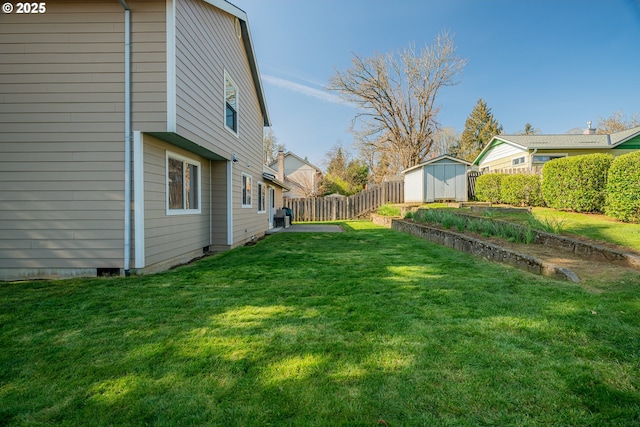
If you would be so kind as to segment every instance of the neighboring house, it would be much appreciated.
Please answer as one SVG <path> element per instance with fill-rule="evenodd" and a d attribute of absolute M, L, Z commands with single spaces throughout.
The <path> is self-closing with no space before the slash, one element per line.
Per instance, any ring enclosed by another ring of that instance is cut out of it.
<path fill-rule="evenodd" d="M 264 179 L 262 163 L 262 135 L 269 118 L 245 12 L 223 0 L 53 0 L 46 3 L 46 14 L 0 14 L 0 267 L 0 280 L 141 273 L 165 269 L 212 251 L 230 249 L 264 235 L 268 227 L 269 187 L 278 183 Z"/>
<path fill-rule="evenodd" d="M 291 152 L 278 152 L 277 159 L 268 166 L 277 171 L 278 179 L 286 184 L 291 190 L 285 194 L 285 197 L 296 198 L 312 197 L 317 196 L 322 176 L 321 170 L 315 166 Z"/>
<path fill-rule="evenodd" d="M 413 202 L 424 203 L 449 200 L 454 201 L 468 201 L 468 186 L 467 171 L 471 163 L 448 155 L 442 155 L 403 171 L 404 179 L 404 203 Z"/>
<path fill-rule="evenodd" d="M 282 208 L 284 205 L 284 193 L 290 191 L 290 188 L 283 182 L 277 179 L 277 172 L 266 165 L 263 165 L 263 174 L 262 176 L 263 180 L 266 184 L 264 188 L 258 193 L 262 194 L 262 191 L 267 191 L 267 195 L 263 199 L 269 204 L 266 208 L 268 216 L 268 229 L 275 228 L 276 226 L 274 218 L 276 210 Z"/>
<path fill-rule="evenodd" d="M 616 156 L 640 149 L 640 127 L 610 134 L 596 134 L 589 123 L 588 129 L 582 134 L 544 135 L 495 135 L 473 162 L 483 172 L 491 172 L 509 169 L 514 170 L 530 170 L 541 166 L 546 162 L 553 159 L 570 156 L 597 153 L 609 153 Z"/>

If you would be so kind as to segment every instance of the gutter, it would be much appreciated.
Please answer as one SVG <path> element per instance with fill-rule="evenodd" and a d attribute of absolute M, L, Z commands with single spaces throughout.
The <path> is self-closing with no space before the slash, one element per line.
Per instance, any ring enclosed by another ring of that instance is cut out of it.
<path fill-rule="evenodd" d="M 125 153 L 124 201 L 124 273 L 127 278 L 130 274 L 131 244 L 131 173 L 131 148 L 132 144 L 131 91 L 131 12 L 130 8 L 125 0 L 119 0 L 124 9 L 124 52 L 125 56 L 124 61 L 124 81 L 125 103 L 124 107 L 125 113 L 125 135 L 124 146 Z"/>

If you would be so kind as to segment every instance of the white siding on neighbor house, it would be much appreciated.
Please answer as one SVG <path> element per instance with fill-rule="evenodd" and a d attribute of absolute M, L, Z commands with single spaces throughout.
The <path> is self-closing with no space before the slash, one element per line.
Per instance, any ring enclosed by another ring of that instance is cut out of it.
<path fill-rule="evenodd" d="M 241 196 L 243 172 L 253 177 L 253 199 L 257 200 L 257 183 L 262 175 L 262 140 L 264 123 L 246 52 L 242 40 L 237 37 L 235 29 L 236 18 L 200 0 L 175 0 L 176 108 L 176 133 L 228 160 L 234 152 L 238 160 L 233 166 L 232 188 L 233 194 L 233 246 L 240 245 L 254 236 L 261 236 L 266 230 L 262 216 L 257 214 L 257 205 L 243 209 Z M 225 127 L 224 94 L 224 79 L 226 71 L 238 88 L 238 134 L 234 134 Z"/>
<path fill-rule="evenodd" d="M 8 277 L 20 271 L 26 277 L 38 277 L 64 270 L 89 270 L 99 268 L 121 268 L 123 264 L 123 128 L 123 59 L 124 55 L 123 8 L 118 2 L 109 1 L 77 2 L 47 2 L 46 14 L 0 14 L 0 186 L 0 276 Z"/>
<path fill-rule="evenodd" d="M 406 173 L 404 179 L 404 199 L 406 203 L 411 202 L 415 202 L 424 203 L 424 169 L 425 168 L 421 167 Z"/>
<path fill-rule="evenodd" d="M 286 197 L 290 198 L 303 197 L 308 197 L 317 191 L 319 184 L 319 171 L 313 166 L 290 154 L 284 155 L 284 174 L 286 181 L 291 187 L 290 191 L 286 193 Z M 274 166 L 277 168 L 277 164 Z"/>
<path fill-rule="evenodd" d="M 504 143 L 489 150 L 486 156 L 481 161 L 479 165 L 480 169 L 489 166 L 490 170 L 498 168 L 512 168 L 512 158 L 525 156 L 525 163 L 518 165 L 518 167 L 529 166 L 530 161 L 527 150 L 508 143 Z"/>

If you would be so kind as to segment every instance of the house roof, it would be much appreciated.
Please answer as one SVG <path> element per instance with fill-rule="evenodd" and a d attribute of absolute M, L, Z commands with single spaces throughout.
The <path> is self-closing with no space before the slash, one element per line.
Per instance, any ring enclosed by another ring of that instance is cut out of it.
<path fill-rule="evenodd" d="M 319 172 L 321 173 L 322 172 L 320 168 L 310 163 L 306 160 L 293 153 L 289 151 L 285 153 L 284 154 L 285 157 L 290 156 L 295 158 L 301 162 L 315 169 Z M 277 159 L 268 165 L 270 167 L 277 166 Z"/>
<path fill-rule="evenodd" d="M 271 126 L 266 101 L 254 50 L 246 12 L 226 0 L 204 0 L 205 2 L 238 18 L 241 27 L 242 39 L 247 55 L 248 60 L 259 103 L 263 117 L 264 126 Z"/>
<path fill-rule="evenodd" d="M 280 187 L 285 191 L 289 191 L 291 190 L 289 186 L 288 186 L 284 183 L 278 180 L 277 181 L 277 176 L 276 171 L 266 165 L 263 165 L 263 173 L 262 175 L 264 179 Z"/>
<path fill-rule="evenodd" d="M 403 171 L 401 173 L 405 174 L 406 173 L 422 167 L 430 164 L 438 162 L 445 159 L 451 160 L 457 163 L 460 163 L 469 166 L 471 165 L 471 163 L 461 159 L 446 154 L 434 158 L 427 161 L 414 166 Z"/>
<path fill-rule="evenodd" d="M 519 147 L 524 150 L 543 149 L 594 149 L 613 148 L 636 136 L 640 135 L 640 126 L 626 130 L 610 134 L 564 134 L 542 135 L 495 135 L 476 158 L 473 163 L 477 165 L 491 149 L 504 143 L 508 143 Z"/>

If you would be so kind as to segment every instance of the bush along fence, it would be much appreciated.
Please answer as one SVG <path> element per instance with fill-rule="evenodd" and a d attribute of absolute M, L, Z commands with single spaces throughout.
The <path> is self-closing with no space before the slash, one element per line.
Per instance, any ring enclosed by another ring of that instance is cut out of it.
<path fill-rule="evenodd" d="M 346 197 L 342 196 L 317 197 L 313 198 L 284 198 L 284 206 L 293 210 L 294 221 L 330 221 L 366 218 L 381 206 L 388 203 L 404 203 L 404 182 L 385 182 L 374 186 L 354 195 Z"/>
<path fill-rule="evenodd" d="M 609 154 L 599 153 L 561 158 L 544 163 L 541 176 L 531 173 L 508 174 L 495 172 L 482 174 L 475 178 L 473 191 L 478 201 L 526 206 L 547 206 L 553 208 L 577 212 L 600 213 L 622 221 L 640 223 L 640 152 L 631 152 L 615 157 Z"/>

